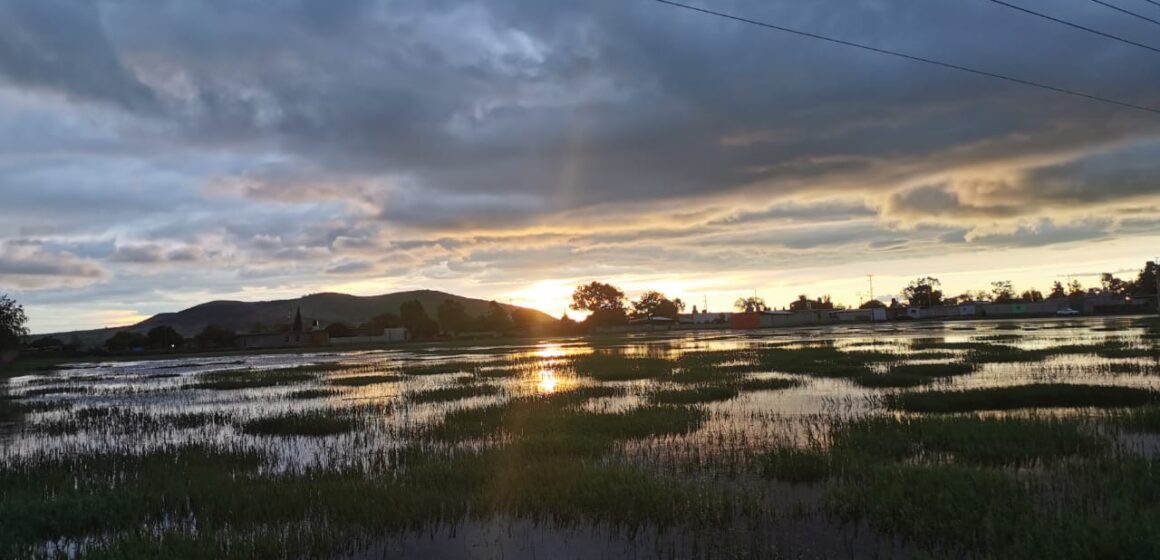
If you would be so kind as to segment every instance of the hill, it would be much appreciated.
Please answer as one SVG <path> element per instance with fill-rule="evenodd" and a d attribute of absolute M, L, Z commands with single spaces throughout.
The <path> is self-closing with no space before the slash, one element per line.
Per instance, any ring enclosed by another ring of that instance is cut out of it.
<path fill-rule="evenodd" d="M 249 302 L 223 300 L 205 303 L 177 312 L 159 314 L 136 324 L 118 328 L 39 335 L 35 337 L 52 336 L 67 341 L 77 338 L 86 346 L 101 344 L 117 331 L 145 332 L 157 326 L 168 325 L 187 337 L 195 335 L 208 325 L 214 324 L 239 332 L 249 332 L 256 324 L 269 328 L 292 322 L 296 310 L 300 309 L 306 325 L 316 320 L 323 326 L 338 322 L 354 326 L 365 322 L 375 316 L 385 313 L 399 314 L 401 303 L 412 300 L 420 301 L 430 317 L 435 318 L 438 305 L 448 298 L 460 302 L 469 316 L 487 314 L 491 302 L 432 290 L 417 290 L 373 296 L 356 296 L 338 293 L 318 293 L 295 299 Z M 536 310 L 532 310 L 540 320 L 551 321 L 553 317 Z M 499 304 L 506 309 L 528 309 L 506 304 Z"/>

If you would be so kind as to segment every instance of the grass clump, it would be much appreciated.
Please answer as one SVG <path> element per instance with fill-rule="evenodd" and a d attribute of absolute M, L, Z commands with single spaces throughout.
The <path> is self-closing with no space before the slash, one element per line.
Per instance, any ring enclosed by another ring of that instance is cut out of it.
<path fill-rule="evenodd" d="M 357 421 L 347 415 L 331 409 L 323 410 L 292 412 L 269 417 L 260 418 L 248 421 L 241 425 L 241 430 L 245 433 L 253 435 L 272 436 L 325 436 L 341 434 L 353 431 L 358 427 Z"/>
<path fill-rule="evenodd" d="M 858 462 L 878 460 L 925 464 L 949 463 L 1000 466 L 1018 466 L 1070 456 L 1094 456 L 1107 449 L 1106 441 L 1085 431 L 1078 421 L 1046 417 L 1029 418 L 954 416 L 909 418 L 879 417 L 838 423 L 833 430 L 831 445 L 836 454 L 858 458 Z"/>
<path fill-rule="evenodd" d="M 742 380 L 734 384 L 737 389 L 743 392 L 771 391 L 780 390 L 802 386 L 802 382 L 794 379 L 774 378 L 769 378 L 765 379 L 748 379 Z"/>
<path fill-rule="evenodd" d="M 313 389 L 305 389 L 292 392 L 287 395 L 287 398 L 294 400 L 309 400 L 313 399 L 334 397 L 339 395 L 342 393 L 336 390 L 319 388 Z"/>
<path fill-rule="evenodd" d="M 1074 384 L 1029 384 L 1016 386 L 963 390 L 910 392 L 887 395 L 884 400 L 889 409 L 913 412 L 928 412 L 941 413 L 989 410 L 1007 410 L 1025 408 L 1059 408 L 1140 406 L 1157 401 L 1160 394 L 1151 390 L 1127 387 Z"/>
<path fill-rule="evenodd" d="M 479 361 L 447 361 L 449 362 L 426 363 L 416 363 L 408 364 L 403 367 L 403 373 L 407 375 L 419 376 L 438 375 L 460 373 L 473 373 L 481 366 L 487 363 Z"/>
<path fill-rule="evenodd" d="M 224 390 L 234 390 L 292 385 L 313 380 L 315 376 L 296 368 L 290 369 L 264 370 L 231 370 L 207 373 L 200 376 L 200 381 L 191 385 L 194 389 Z"/>
<path fill-rule="evenodd" d="M 860 386 L 874 388 L 900 388 L 921 386 L 934 383 L 937 379 L 968 374 L 974 371 L 975 365 L 967 363 L 956 362 L 954 363 L 910 364 L 895 365 L 887 373 L 868 373 L 854 377 L 853 381 Z"/>
<path fill-rule="evenodd" d="M 738 396 L 739 392 L 736 387 L 728 386 L 702 386 L 693 388 L 664 390 L 658 391 L 648 396 L 651 402 L 659 404 L 694 404 L 730 400 Z"/>
<path fill-rule="evenodd" d="M 378 384 L 399 382 L 405 380 L 405 377 L 397 375 L 366 375 L 359 376 L 335 378 L 330 380 L 331 385 L 349 387 L 358 387 Z"/>
<path fill-rule="evenodd" d="M 453 401 L 475 397 L 496 395 L 500 392 L 500 388 L 490 385 L 458 385 L 410 393 L 407 398 L 415 403 L 428 403 Z"/>
<path fill-rule="evenodd" d="M 815 483 L 830 478 L 832 466 L 832 456 L 824 451 L 816 449 L 780 448 L 763 454 L 759 459 L 763 477 L 794 483 Z"/>
<path fill-rule="evenodd" d="M 659 358 L 633 357 L 616 354 L 596 353 L 577 357 L 573 361 L 573 365 L 577 374 L 603 381 L 617 381 L 636 380 L 671 376 L 674 363 L 668 360 Z"/>

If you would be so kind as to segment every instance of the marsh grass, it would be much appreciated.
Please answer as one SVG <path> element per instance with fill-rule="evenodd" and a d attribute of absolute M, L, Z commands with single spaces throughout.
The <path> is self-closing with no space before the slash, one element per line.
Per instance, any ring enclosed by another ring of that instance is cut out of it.
<path fill-rule="evenodd" d="M 247 421 L 241 425 L 241 430 L 245 433 L 253 435 L 272 436 L 325 436 L 336 435 L 354 431 L 359 427 L 359 423 L 347 413 L 332 409 L 297 411 Z"/>
<path fill-rule="evenodd" d="M 440 375 L 462 373 L 473 373 L 480 369 L 480 367 L 490 363 L 485 361 L 461 361 L 437 362 L 432 363 L 430 362 L 424 362 L 407 364 L 401 369 L 405 375 L 419 376 Z"/>
<path fill-rule="evenodd" d="M 501 392 L 499 387 L 488 385 L 459 385 L 409 393 L 406 397 L 413 403 L 428 403 L 454 401 L 475 397 L 496 395 Z"/>
<path fill-rule="evenodd" d="M 90 407 L 77 410 L 72 414 L 36 425 L 39 431 L 52 435 L 66 435 L 84 432 L 109 434 L 114 433 L 161 433 L 176 430 L 193 429 L 208 425 L 226 425 L 230 423 L 230 416 L 223 412 L 186 412 L 174 414 L 158 414 L 139 409 L 123 407 Z"/>
<path fill-rule="evenodd" d="M 1074 384 L 1030 384 L 1024 385 L 964 390 L 909 392 L 885 395 L 885 404 L 889 409 L 913 412 L 930 412 L 941 413 L 989 410 L 1007 410 L 1025 408 L 1050 408 L 1115 407 L 1138 406 L 1156 402 L 1160 393 L 1146 389 L 1113 386 Z"/>
<path fill-rule="evenodd" d="M 805 384 L 802 381 L 794 379 L 776 378 L 768 378 L 766 379 L 746 379 L 738 381 L 733 384 L 738 390 L 745 392 L 773 391 L 799 387 Z"/>
<path fill-rule="evenodd" d="M 214 390 L 236 390 L 291 385 L 314 380 L 315 376 L 307 370 L 298 368 L 271 370 L 230 370 L 206 373 L 199 376 L 200 381 L 191 384 L 190 388 Z"/>
<path fill-rule="evenodd" d="M 286 398 L 293 400 L 307 400 L 323 398 L 329 398 L 339 396 L 343 392 L 332 389 L 314 388 L 316 389 L 306 389 L 294 391 L 288 394 Z"/>
<path fill-rule="evenodd" d="M 816 449 L 779 448 L 762 455 L 759 459 L 762 475 L 769 478 L 795 483 L 817 483 L 830 477 L 832 469 L 832 455 L 822 450 Z"/>
<path fill-rule="evenodd" d="M 897 388 L 914 387 L 932 384 L 939 379 L 970 374 L 976 369 L 974 364 L 959 362 L 950 363 L 912 364 L 893 365 L 887 373 L 868 373 L 854 377 L 852 381 L 860 386 L 874 388 Z"/>
<path fill-rule="evenodd" d="M 396 375 L 365 375 L 359 376 L 333 378 L 329 380 L 330 384 L 337 386 L 350 387 L 358 387 L 379 384 L 400 382 L 406 379 L 404 376 Z"/>
<path fill-rule="evenodd" d="M 573 361 L 573 366 L 577 374 L 583 376 L 602 381 L 624 381 L 666 377 L 671 376 L 674 366 L 672 361 L 660 358 L 632 357 L 617 354 L 596 353 L 576 357 Z"/>
<path fill-rule="evenodd" d="M 730 386 L 717 386 L 710 385 L 697 387 L 656 391 L 649 396 L 649 401 L 658 404 L 673 404 L 680 405 L 731 400 L 739 395 L 738 388 Z"/>

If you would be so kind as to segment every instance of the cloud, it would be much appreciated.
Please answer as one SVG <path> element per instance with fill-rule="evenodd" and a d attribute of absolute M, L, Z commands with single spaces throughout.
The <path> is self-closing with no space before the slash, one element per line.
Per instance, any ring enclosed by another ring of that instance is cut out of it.
<path fill-rule="evenodd" d="M 45 251 L 39 243 L 31 242 L 7 242 L 0 246 L 0 285 L 6 285 L 22 289 L 39 289 L 83 286 L 99 282 L 108 277 L 107 271 L 93 261 L 78 258 L 68 253 Z"/>

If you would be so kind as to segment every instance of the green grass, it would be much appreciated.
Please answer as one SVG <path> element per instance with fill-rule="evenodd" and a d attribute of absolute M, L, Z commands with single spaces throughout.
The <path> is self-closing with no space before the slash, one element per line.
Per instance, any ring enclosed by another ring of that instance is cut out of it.
<path fill-rule="evenodd" d="M 460 385 L 456 386 L 445 387 L 410 393 L 406 397 L 413 403 L 428 403 L 453 401 L 475 397 L 496 395 L 500 393 L 500 388 L 489 385 Z"/>
<path fill-rule="evenodd" d="M 975 465 L 1008 465 L 1019 466 L 1071 456 L 1094 456 L 1109 448 L 1102 439 L 1086 431 L 1078 421 L 1047 417 L 1017 418 L 1004 417 L 937 416 L 916 418 L 879 417 L 834 423 L 831 445 L 836 454 L 858 458 L 853 461 L 884 460 L 901 462 L 938 464 L 950 462 Z"/>
<path fill-rule="evenodd" d="M 583 376 L 602 381 L 620 381 L 667 377 L 671 376 L 674 365 L 672 361 L 660 358 L 632 357 L 615 354 L 596 353 L 577 357 L 573 360 L 573 366 L 577 374 Z"/>
<path fill-rule="evenodd" d="M 236 390 L 291 385 L 314 380 L 315 376 L 307 371 L 296 368 L 290 369 L 264 370 L 231 370 L 207 373 L 199 375 L 199 381 L 189 386 L 196 389 L 221 390 Z"/>
<path fill-rule="evenodd" d="M 245 433 L 253 435 L 272 436 L 325 436 L 341 434 L 353 431 L 360 425 L 348 414 L 331 409 L 324 410 L 291 412 L 269 417 L 260 418 L 248 421 L 241 425 L 241 430 Z"/>
<path fill-rule="evenodd" d="M 851 379 L 857 384 L 864 387 L 877 388 L 896 388 L 915 387 L 931 384 L 941 378 L 970 374 L 976 369 L 973 364 L 958 362 L 950 363 L 916 364 L 902 364 L 892 366 L 887 373 L 868 373 L 857 376 Z"/>
<path fill-rule="evenodd" d="M 1031 384 L 1015 386 L 964 390 L 909 392 L 887 395 L 885 401 L 888 409 L 912 412 L 935 412 L 940 413 L 988 410 L 1007 410 L 1025 408 L 1051 408 L 1112 407 L 1139 406 L 1157 401 L 1159 394 L 1151 390 L 1125 387 L 1075 384 Z"/>
<path fill-rule="evenodd" d="M 691 388 L 656 391 L 648 397 L 651 402 L 659 404 L 692 404 L 730 400 L 737 397 L 739 393 L 737 388 L 730 386 L 703 386 Z"/>
<path fill-rule="evenodd" d="M 333 378 L 329 381 L 332 385 L 350 387 L 356 387 L 387 383 L 399 382 L 407 379 L 403 376 L 397 375 L 364 375 L 349 377 Z"/>

